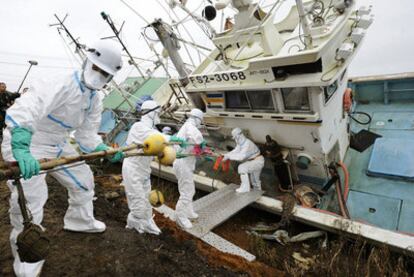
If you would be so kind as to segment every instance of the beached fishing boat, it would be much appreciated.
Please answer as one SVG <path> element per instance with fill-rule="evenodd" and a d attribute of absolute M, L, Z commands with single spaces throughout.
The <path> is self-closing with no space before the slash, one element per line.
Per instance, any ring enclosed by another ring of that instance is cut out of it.
<path fill-rule="evenodd" d="M 294 194 L 301 202 L 290 212 L 293 219 L 331 231 L 342 232 L 411 252 L 414 246 L 414 225 L 413 221 L 414 203 L 411 199 L 413 174 L 411 152 L 413 124 L 411 120 L 414 76 L 408 74 L 348 79 L 347 69 L 356 53 L 362 46 L 367 30 L 373 21 L 370 7 L 358 7 L 354 1 L 297 1 L 285 17 L 275 22 L 274 18 L 283 1 L 275 1 L 265 9 L 250 1 L 220 1 L 215 6 L 206 7 L 203 14 L 206 19 L 213 20 L 216 8 L 223 8 L 230 5 L 237 10 L 234 22 L 227 22 L 225 31 L 213 33 L 212 42 L 216 46 L 190 74 L 181 70 L 180 80 L 170 80 L 170 93 L 185 91 L 190 104 L 176 106 L 164 118 L 163 124 L 178 129 L 190 106 L 197 107 L 206 112 L 205 136 L 217 152 L 224 152 L 234 147 L 230 132 L 235 127 L 241 127 L 250 138 L 263 147 L 263 154 L 268 157 L 261 177 L 265 195 L 251 201 L 257 207 L 273 213 L 283 213 L 283 203 L 280 196 L 287 193 Z M 195 180 L 199 189 L 210 191 L 226 188 L 229 173 L 212 171 L 212 162 L 200 159 Z M 175 180 L 171 167 L 162 167 L 160 172 L 157 164 L 153 164 L 154 173 L 170 180 Z M 165 23 L 158 21 L 154 26 L 156 30 Z M 180 60 L 175 59 L 178 73 L 181 65 Z M 171 47 L 163 38 L 159 36 L 165 47 Z M 178 7 L 184 4 L 173 0 Z"/>

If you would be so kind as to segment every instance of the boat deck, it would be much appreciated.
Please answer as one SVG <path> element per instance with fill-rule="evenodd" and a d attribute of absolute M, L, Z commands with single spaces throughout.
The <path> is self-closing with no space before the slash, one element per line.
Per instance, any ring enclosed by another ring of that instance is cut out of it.
<path fill-rule="evenodd" d="M 367 172 L 374 145 L 373 145 L 361 153 L 351 148 L 348 151 L 346 161 L 350 174 L 350 191 L 347 203 L 352 218 L 361 221 L 376 225 L 383 228 L 408 233 L 414 233 L 414 182 L 409 179 L 397 179 L 388 177 L 368 176 Z M 396 138 L 407 143 L 404 145 L 395 145 L 395 149 L 399 149 L 399 151 L 409 150 L 410 142 L 414 143 L 414 100 L 405 100 L 403 101 L 393 101 L 388 104 L 378 102 L 357 105 L 356 111 L 366 112 L 371 115 L 372 119 L 370 124 L 364 126 L 353 121 L 351 124 L 351 130 L 356 133 L 363 128 L 380 135 L 384 138 Z M 393 166 L 408 168 L 412 173 L 414 170 L 414 165 L 401 158 Z M 365 120 L 365 116 L 361 115 L 360 119 Z M 384 159 L 384 164 L 388 161 Z"/>

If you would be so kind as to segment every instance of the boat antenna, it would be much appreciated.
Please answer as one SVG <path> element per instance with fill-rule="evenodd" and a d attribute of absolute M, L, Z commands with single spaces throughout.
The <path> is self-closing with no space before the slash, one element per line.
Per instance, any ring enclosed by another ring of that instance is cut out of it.
<path fill-rule="evenodd" d="M 120 34 L 122 30 L 124 23 L 122 23 L 121 28 L 118 30 L 111 18 L 110 15 L 102 11 L 101 14 L 102 18 L 106 21 L 115 35 L 115 36 L 123 48 L 124 52 L 125 51 L 129 58 L 129 64 L 134 66 L 144 80 L 144 81 L 148 79 L 143 73 L 139 66 L 138 65 L 120 37 Z"/>
<path fill-rule="evenodd" d="M 64 22 L 68 16 L 68 14 L 67 13 L 63 19 L 60 19 L 55 13 L 54 16 L 57 19 L 58 23 L 50 24 L 49 23 L 49 27 L 52 27 L 57 26 L 58 33 L 60 30 L 64 30 L 64 31 L 70 39 L 75 45 L 76 46 L 75 53 L 77 53 L 81 56 L 82 60 L 85 56 L 84 52 L 82 51 L 85 49 L 85 45 L 79 43 L 79 38 L 75 39 L 75 38 L 72 34 L 68 29 L 64 23 Z"/>

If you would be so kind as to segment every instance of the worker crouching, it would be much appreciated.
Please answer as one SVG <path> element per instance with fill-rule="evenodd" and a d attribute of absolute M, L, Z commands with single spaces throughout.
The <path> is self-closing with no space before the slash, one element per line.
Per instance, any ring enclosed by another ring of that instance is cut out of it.
<path fill-rule="evenodd" d="M 250 192 L 250 179 L 253 188 L 257 190 L 261 190 L 261 182 L 260 178 L 261 172 L 264 166 L 264 158 L 261 154 L 259 149 L 251 140 L 247 139 L 240 128 L 236 128 L 232 130 L 232 136 L 236 143 L 236 147 L 230 152 L 224 155 L 223 161 L 229 160 L 242 162 L 238 168 L 238 172 L 240 176 L 241 182 L 241 186 L 235 191 L 239 193 Z"/>

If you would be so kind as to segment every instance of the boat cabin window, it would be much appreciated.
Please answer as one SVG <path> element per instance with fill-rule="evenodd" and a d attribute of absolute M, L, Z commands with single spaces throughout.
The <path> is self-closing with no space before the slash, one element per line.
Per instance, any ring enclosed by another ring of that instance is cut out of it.
<path fill-rule="evenodd" d="M 248 91 L 242 90 L 244 91 L 226 91 L 225 93 L 226 105 L 226 109 L 232 109 L 254 111 L 252 112 L 259 111 L 265 111 L 269 110 L 276 111 L 274 104 L 273 98 L 270 90 L 246 90 Z"/>
<path fill-rule="evenodd" d="M 253 110 L 274 110 L 274 108 L 272 96 L 271 92 L 268 90 L 255 90 L 253 91 L 247 91 L 248 97 L 250 101 L 251 106 Z"/>
<path fill-rule="evenodd" d="M 226 91 L 225 94 L 226 104 L 226 108 L 231 109 L 250 109 L 250 107 L 245 91 Z"/>
<path fill-rule="evenodd" d="M 331 98 L 334 94 L 338 88 L 338 82 L 336 81 L 330 85 L 326 87 L 324 87 L 324 93 L 325 103 L 327 103 Z"/>
<path fill-rule="evenodd" d="M 310 103 L 309 99 L 308 90 L 306 87 L 298 87 L 294 88 L 282 88 L 281 90 L 283 98 L 285 110 L 291 112 L 297 112 L 310 111 Z"/>

